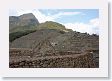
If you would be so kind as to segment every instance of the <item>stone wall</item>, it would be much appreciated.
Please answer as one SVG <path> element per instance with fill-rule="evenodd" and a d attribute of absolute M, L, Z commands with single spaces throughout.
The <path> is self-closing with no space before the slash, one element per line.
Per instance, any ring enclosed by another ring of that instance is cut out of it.
<path fill-rule="evenodd" d="M 13 51 L 10 51 L 9 66 L 11 68 L 96 68 L 98 67 L 95 62 L 94 58 L 93 53 L 86 53 L 80 54 L 76 54 L 74 53 L 73 55 L 73 51 L 70 55 L 70 52 L 58 52 L 58 54 L 55 53 L 50 55 L 43 56 L 39 56 L 38 53 L 31 55 L 32 51 L 30 49 L 29 51 L 31 52 L 26 51 L 28 52 L 21 52 L 17 50 L 15 52 L 13 48 Z M 27 53 L 26 55 L 21 53 Z M 11 53 L 14 51 L 15 54 Z M 28 54 L 29 53 L 31 54 Z"/>

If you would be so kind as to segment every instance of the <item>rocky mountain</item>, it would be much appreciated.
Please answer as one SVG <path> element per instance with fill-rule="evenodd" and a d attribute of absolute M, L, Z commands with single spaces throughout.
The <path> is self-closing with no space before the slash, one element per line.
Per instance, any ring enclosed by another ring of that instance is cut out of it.
<path fill-rule="evenodd" d="M 9 35 L 10 45 L 9 44 L 10 52 L 10 67 L 87 67 L 99 67 L 99 36 L 95 34 L 91 35 L 87 33 L 82 33 L 68 29 L 63 25 L 59 23 L 51 21 L 47 21 L 44 23 L 39 23 L 38 21 L 32 13 L 28 13 L 30 14 L 24 14 L 20 16 L 17 17 L 13 16 L 9 17 L 9 31 L 10 31 Z M 33 64 L 34 63 L 36 64 Z M 60 64 L 61 63 L 63 64 Z M 63 66 L 60 66 L 61 65 Z"/>
<path fill-rule="evenodd" d="M 97 35 L 90 35 L 86 33 L 82 33 L 70 30 L 71 29 L 66 29 L 65 26 L 59 23 L 51 21 L 47 21 L 44 23 L 40 23 L 40 25 L 38 21 L 33 14 L 29 13 L 30 14 L 24 14 L 18 17 L 10 17 L 10 22 L 8 23 L 12 24 L 10 26 L 11 28 L 9 29 L 13 29 L 17 28 L 16 29 L 24 26 L 28 26 L 26 28 L 27 31 L 16 32 L 10 33 L 10 37 L 9 35 L 10 41 L 10 48 L 25 48 L 34 49 L 36 51 L 44 51 L 42 52 L 46 51 L 44 52 L 51 50 L 51 48 L 52 48 L 59 51 L 73 51 L 82 52 L 83 50 L 93 48 L 98 49 L 99 47 L 99 36 Z M 30 26 L 35 26 L 33 25 L 37 26 L 38 25 L 35 30 L 29 31 L 28 31 Z M 46 46 L 50 46 L 49 50 Z M 15 25 L 14 23 L 15 21 Z M 21 27 L 18 27 L 19 26 Z"/>
<path fill-rule="evenodd" d="M 27 30 L 31 30 L 36 29 L 39 24 L 38 20 L 36 18 L 32 13 L 27 13 L 29 14 L 25 14 L 18 16 L 10 16 L 9 19 L 9 31 L 12 32 L 23 31 Z"/>

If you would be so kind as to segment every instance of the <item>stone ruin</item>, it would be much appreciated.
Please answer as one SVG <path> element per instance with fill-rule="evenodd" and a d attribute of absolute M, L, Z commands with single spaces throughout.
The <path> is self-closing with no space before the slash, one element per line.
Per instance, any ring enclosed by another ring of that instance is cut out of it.
<path fill-rule="evenodd" d="M 59 52 L 59 51 L 52 53 L 53 52 L 48 52 L 44 55 L 38 52 L 34 52 L 32 49 L 18 48 L 19 49 L 15 48 L 10 48 L 9 57 L 10 55 L 9 62 L 9 68 L 98 68 L 99 66 L 99 50 L 95 49 L 87 50 L 84 52 L 80 54 L 72 51 Z"/>

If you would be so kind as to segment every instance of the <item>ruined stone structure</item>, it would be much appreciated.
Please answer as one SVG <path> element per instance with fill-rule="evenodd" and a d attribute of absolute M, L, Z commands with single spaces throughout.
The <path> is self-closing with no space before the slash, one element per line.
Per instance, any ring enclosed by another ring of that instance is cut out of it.
<path fill-rule="evenodd" d="M 97 63 L 100 63 L 95 60 L 98 59 L 99 59 L 97 51 L 99 50 L 90 50 L 92 51 L 88 50 L 86 51 L 81 54 L 71 51 L 72 52 L 68 51 L 69 52 L 65 51 L 67 52 L 61 52 L 49 53 L 51 52 L 44 54 L 46 55 L 42 55 L 42 54 L 37 52 L 33 52 L 32 49 L 19 49 L 11 48 L 10 51 L 9 67 L 12 68 L 96 68 L 100 65 Z"/>

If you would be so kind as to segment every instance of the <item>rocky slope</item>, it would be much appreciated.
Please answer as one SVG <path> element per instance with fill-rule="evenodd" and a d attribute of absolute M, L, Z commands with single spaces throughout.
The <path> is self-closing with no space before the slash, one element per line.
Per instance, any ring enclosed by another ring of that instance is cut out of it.
<path fill-rule="evenodd" d="M 91 35 L 86 33 L 82 33 L 70 30 L 71 29 L 66 29 L 64 25 L 55 22 L 49 21 L 42 23 L 39 24 L 38 20 L 31 14 L 25 14 L 18 17 L 10 17 L 13 18 L 9 21 L 10 25 L 10 36 L 9 36 L 11 40 L 9 47 L 10 47 L 10 67 L 31 67 L 35 66 L 33 67 L 69 67 L 70 64 L 70 67 L 77 67 L 81 68 L 82 67 L 86 68 L 99 67 L 99 36 L 95 34 Z M 34 26 L 34 30 L 32 31 L 30 31 L 20 32 L 21 28 L 25 30 L 29 30 L 31 28 L 32 30 Z M 62 66 L 60 66 L 60 64 L 61 62 Z M 19 32 L 16 31 L 20 30 L 19 31 Z M 64 59 L 65 61 L 65 62 L 63 61 Z M 22 65 L 20 64 L 24 63 Z M 27 65 L 23 65 L 28 64 L 28 66 Z M 13 34 L 12 32 L 13 30 Z M 33 19 L 35 20 L 32 20 Z M 19 26 L 21 27 L 18 27 Z M 25 29 L 24 28 L 25 26 Z M 57 61 L 58 60 L 60 61 Z M 34 63 L 33 62 L 34 60 Z M 40 63 L 37 63 L 38 62 Z M 80 64 L 77 64 L 78 63 Z"/>
<path fill-rule="evenodd" d="M 34 50 L 45 52 L 43 51 L 48 51 L 52 48 L 56 49 L 54 50 L 63 51 L 74 51 L 81 52 L 87 49 L 98 49 L 99 47 L 99 36 L 95 35 L 97 36 L 87 34 L 85 33 L 69 32 L 65 32 L 53 29 L 41 29 L 43 30 L 38 30 L 35 32 L 24 36 L 15 40 L 10 44 L 10 48 L 25 48 L 36 49 Z"/>

